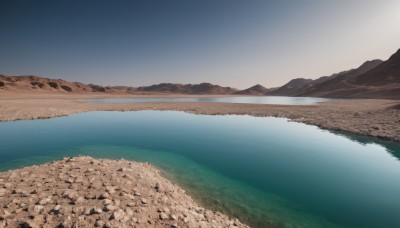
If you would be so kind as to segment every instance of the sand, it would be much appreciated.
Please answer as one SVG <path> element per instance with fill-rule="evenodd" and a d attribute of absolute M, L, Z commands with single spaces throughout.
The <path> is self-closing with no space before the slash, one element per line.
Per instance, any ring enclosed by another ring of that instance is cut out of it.
<path fill-rule="evenodd" d="M 198 114 L 217 115 L 225 115 L 229 114 L 259 116 L 269 116 L 287 118 L 292 121 L 315 125 L 325 129 L 343 131 L 361 135 L 367 135 L 395 141 L 400 141 L 400 119 L 399 100 L 365 99 L 354 99 L 324 102 L 317 105 L 296 106 L 280 105 L 252 104 L 214 103 L 179 102 L 171 103 L 127 103 L 97 104 L 89 103 L 84 99 L 93 98 L 111 97 L 106 95 L 79 94 L 75 95 L 49 94 L 14 94 L 0 93 L 0 121 L 9 121 L 39 119 L 56 117 L 85 112 L 94 111 L 127 111 L 150 110 L 175 110 Z M 127 97 L 126 95 L 120 95 L 119 97 Z M 183 96 L 181 95 L 167 95 L 170 96 Z M 112 97 L 118 97 L 117 95 L 112 95 Z"/>
<path fill-rule="evenodd" d="M 235 219 L 231 219 L 220 213 L 205 209 L 196 204 L 182 189 L 161 176 L 159 170 L 147 163 L 139 163 L 122 159 L 118 160 L 97 159 L 86 157 L 66 158 L 60 161 L 0 173 L 0 227 L 143 227 L 248 227 Z"/>

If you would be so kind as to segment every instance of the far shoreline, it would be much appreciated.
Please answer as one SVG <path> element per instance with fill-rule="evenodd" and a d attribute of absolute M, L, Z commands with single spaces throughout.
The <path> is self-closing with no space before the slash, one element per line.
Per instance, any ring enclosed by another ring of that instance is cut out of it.
<path fill-rule="evenodd" d="M 365 135 L 393 141 L 400 142 L 400 129 L 396 126 L 400 125 L 400 110 L 396 107 L 400 104 L 400 100 L 378 99 L 343 99 L 327 101 L 312 105 L 287 105 L 265 104 L 230 103 L 192 102 L 178 102 L 114 103 L 89 103 L 86 99 L 131 98 L 190 97 L 194 98 L 201 97 L 234 97 L 239 95 L 200 95 L 170 94 L 166 95 L 154 94 L 150 95 L 82 94 L 67 95 L 61 94 L 2 93 L 0 97 L 0 122 L 23 120 L 44 119 L 64 116 L 78 113 L 94 111 L 119 111 L 162 110 L 181 111 L 195 114 L 214 115 L 247 115 L 259 117 L 283 117 L 291 121 L 314 125 L 323 129 L 347 132 L 359 135 Z"/>

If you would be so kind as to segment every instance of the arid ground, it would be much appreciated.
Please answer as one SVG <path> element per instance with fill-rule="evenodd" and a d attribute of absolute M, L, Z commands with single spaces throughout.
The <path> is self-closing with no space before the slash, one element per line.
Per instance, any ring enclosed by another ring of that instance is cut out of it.
<path fill-rule="evenodd" d="M 208 210 L 198 206 L 183 190 L 161 176 L 158 170 L 149 164 L 123 160 L 94 159 L 90 157 L 75 157 L 36 166 L 0 173 L 0 227 L 154 227 L 248 227 L 235 219 L 231 219 L 221 213 Z"/>

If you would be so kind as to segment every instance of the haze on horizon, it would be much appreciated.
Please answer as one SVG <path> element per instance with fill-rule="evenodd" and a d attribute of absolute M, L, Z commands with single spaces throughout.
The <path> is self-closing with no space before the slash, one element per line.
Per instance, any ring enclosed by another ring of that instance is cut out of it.
<path fill-rule="evenodd" d="M 7 0 L 0 2 L 0 74 L 11 75 L 36 75 L 67 80 L 106 85 L 120 85 L 137 86 L 155 84 L 163 82 L 182 83 L 195 83 L 206 82 L 243 89 L 258 83 L 268 87 L 280 86 L 297 77 L 314 78 L 357 67 L 367 60 L 378 59 L 385 60 L 400 47 L 400 1 L 396 0 L 335 1 L 299 0 L 270 1 L 252 0 L 190 0 L 96 1 L 49 1 Z"/>

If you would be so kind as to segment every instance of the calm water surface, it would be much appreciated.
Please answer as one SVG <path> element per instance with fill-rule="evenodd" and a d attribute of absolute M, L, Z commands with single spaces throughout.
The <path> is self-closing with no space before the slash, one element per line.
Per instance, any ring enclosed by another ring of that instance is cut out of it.
<path fill-rule="evenodd" d="M 150 102 L 211 102 L 234 103 L 238 103 L 261 104 L 271 104 L 294 105 L 309 105 L 316 104 L 320 102 L 329 101 L 334 99 L 327 98 L 305 97 L 296 97 L 274 96 L 243 96 L 241 97 L 207 97 L 175 98 L 170 97 L 158 98 L 116 98 L 94 99 L 89 99 L 89 102 L 94 103 L 127 103 Z"/>
<path fill-rule="evenodd" d="M 400 227 L 400 144 L 381 141 L 370 138 L 335 134 L 315 127 L 276 118 L 261 118 L 245 116 L 209 116 L 188 114 L 180 112 L 141 111 L 139 112 L 93 112 L 46 120 L 7 122 L 0 123 L 0 171 L 46 162 L 68 156 L 83 154 L 98 157 L 117 158 L 122 157 L 135 160 L 151 162 L 162 170 L 167 177 L 175 180 L 202 204 L 235 216 L 256 227 Z"/>

